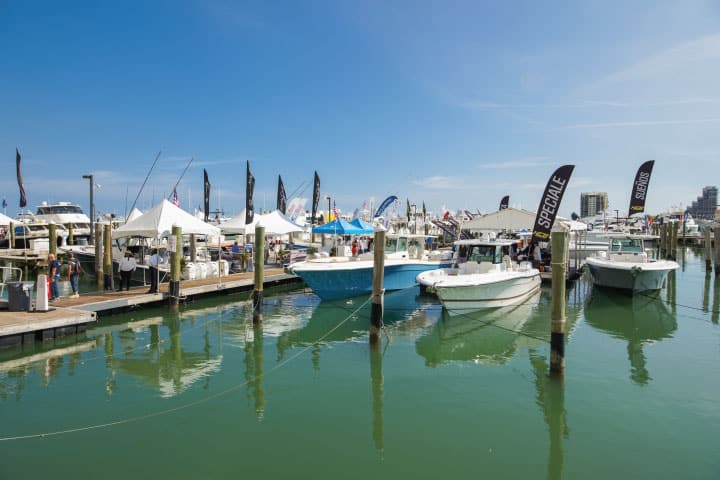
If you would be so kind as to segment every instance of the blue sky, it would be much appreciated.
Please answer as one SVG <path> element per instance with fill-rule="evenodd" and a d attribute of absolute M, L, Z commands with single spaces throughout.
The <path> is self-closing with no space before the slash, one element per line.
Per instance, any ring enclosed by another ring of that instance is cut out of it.
<path fill-rule="evenodd" d="M 351 211 L 373 197 L 377 203 L 391 193 L 434 211 L 444 208 L 493 211 L 503 195 L 510 194 L 510 205 L 535 211 L 548 176 L 561 164 L 577 165 L 559 213 L 578 211 L 581 191 L 607 191 L 611 209 L 627 210 L 635 169 L 648 158 L 656 161 L 648 195 L 648 212 L 688 205 L 706 185 L 719 184 L 720 128 L 720 3 L 708 1 L 559 2 L 411 1 L 203 1 L 49 2 L 0 0 L 0 153 L 5 173 L 0 179 L 0 195 L 7 197 L 9 216 L 18 212 L 18 190 L 14 175 L 15 147 L 21 150 L 29 207 L 47 201 L 72 201 L 88 208 L 88 183 L 81 174 L 93 173 L 101 187 L 95 191 L 98 211 L 121 213 L 135 198 L 158 150 L 163 152 L 137 204 L 144 209 L 168 195 L 190 158 L 195 159 L 178 189 L 183 208 L 202 203 L 202 170 L 207 168 L 213 188 L 211 207 L 237 214 L 244 206 L 245 160 L 249 160 L 256 179 L 255 208 L 274 208 L 277 174 L 281 174 L 288 194 L 320 173 L 323 196 L 330 195 L 341 210 Z"/>

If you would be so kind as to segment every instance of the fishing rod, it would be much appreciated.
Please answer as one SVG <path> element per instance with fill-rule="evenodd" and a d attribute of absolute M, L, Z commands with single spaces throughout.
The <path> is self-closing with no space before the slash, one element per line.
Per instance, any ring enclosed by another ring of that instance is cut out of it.
<path fill-rule="evenodd" d="M 194 157 L 192 157 L 181 174 L 176 183 L 171 191 L 170 195 L 168 196 L 168 200 L 170 200 L 170 198 L 176 190 L 177 187 L 181 181 L 194 159 Z"/>
<path fill-rule="evenodd" d="M 130 209 L 131 212 L 135 207 L 137 202 L 145 186 L 147 181 L 159 158 L 161 154 L 161 151 L 159 151 L 141 187 Z M 125 214 L 125 218 L 127 218 L 127 214 L 128 212 L 126 210 Z"/>

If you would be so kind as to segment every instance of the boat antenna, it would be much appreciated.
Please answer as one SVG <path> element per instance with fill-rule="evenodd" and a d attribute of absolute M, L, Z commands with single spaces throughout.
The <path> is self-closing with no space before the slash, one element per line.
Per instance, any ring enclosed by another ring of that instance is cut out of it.
<path fill-rule="evenodd" d="M 170 198 L 173 194 L 173 192 L 176 192 L 176 189 L 179 184 L 190 166 L 194 159 L 194 157 L 192 157 L 189 161 L 185 168 L 178 179 L 173 188 L 170 192 L 170 195 L 168 196 L 168 200 L 170 200 Z"/>
<path fill-rule="evenodd" d="M 157 162 L 161 154 L 161 151 L 159 151 L 155 158 L 155 159 L 147 175 L 146 176 L 144 181 L 134 201 L 130 210 L 131 211 L 135 208 L 137 201 L 139 198 L 153 169 Z M 128 211 L 125 212 L 125 217 L 127 218 Z"/>

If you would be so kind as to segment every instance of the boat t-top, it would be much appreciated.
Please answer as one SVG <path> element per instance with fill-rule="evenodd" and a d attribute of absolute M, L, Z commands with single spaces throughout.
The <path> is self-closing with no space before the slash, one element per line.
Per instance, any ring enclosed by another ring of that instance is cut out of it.
<path fill-rule="evenodd" d="M 472 310 L 501 307 L 520 304 L 539 291 L 541 282 L 539 270 L 531 266 L 530 262 L 525 261 L 518 263 L 511 259 L 520 241 L 513 239 L 471 239 L 454 242 L 456 264 L 452 267 L 429 271 L 420 274 L 417 278 L 418 283 L 428 291 L 436 294 L 445 308 L 452 314 Z"/>

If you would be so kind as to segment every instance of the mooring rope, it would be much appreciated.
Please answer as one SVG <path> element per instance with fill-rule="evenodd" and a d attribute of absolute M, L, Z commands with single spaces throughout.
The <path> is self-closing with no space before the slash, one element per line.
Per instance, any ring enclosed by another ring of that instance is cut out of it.
<path fill-rule="evenodd" d="M 30 439 L 35 438 L 42 438 L 99 429 L 136 422 L 172 413 L 190 408 L 220 397 L 246 386 L 251 382 L 258 380 L 276 371 L 314 347 L 326 337 L 339 328 L 351 318 L 371 300 L 369 298 L 353 312 L 340 322 L 321 336 L 316 341 L 302 349 L 286 359 L 279 362 L 266 373 L 257 375 L 250 379 L 227 388 L 221 391 L 198 400 L 171 408 L 134 417 L 130 417 L 106 423 L 85 426 L 50 432 L 4 437 L 0 437 L 0 442 Z"/>

